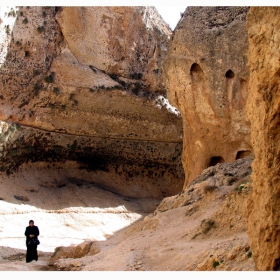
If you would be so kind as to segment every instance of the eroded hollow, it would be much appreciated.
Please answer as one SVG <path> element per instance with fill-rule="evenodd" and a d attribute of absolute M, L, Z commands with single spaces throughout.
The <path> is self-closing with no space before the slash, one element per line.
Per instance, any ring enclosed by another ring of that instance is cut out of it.
<path fill-rule="evenodd" d="M 241 159 L 245 157 L 250 155 L 252 152 L 248 150 L 243 150 L 245 151 L 239 151 L 237 152 L 236 159 Z"/>
<path fill-rule="evenodd" d="M 224 157 L 218 156 L 213 157 L 211 158 L 208 166 L 210 167 L 211 166 L 215 166 L 216 164 L 225 162 L 226 161 L 222 158 Z"/>
<path fill-rule="evenodd" d="M 193 73 L 203 73 L 203 71 L 199 64 L 195 63 L 193 64 L 192 65 L 190 69 L 191 76 Z"/>
<path fill-rule="evenodd" d="M 230 79 L 234 78 L 235 75 L 234 72 L 230 69 L 226 72 L 225 77 L 228 79 Z"/>

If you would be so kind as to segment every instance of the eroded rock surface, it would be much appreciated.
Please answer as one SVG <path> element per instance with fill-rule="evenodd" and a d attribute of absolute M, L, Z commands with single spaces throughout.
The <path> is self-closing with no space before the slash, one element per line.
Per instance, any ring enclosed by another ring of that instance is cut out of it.
<path fill-rule="evenodd" d="M 255 270 L 254 256 L 248 243 L 248 236 L 246 232 L 246 201 L 252 189 L 252 184 L 250 179 L 252 158 L 247 157 L 230 163 L 223 163 L 207 169 L 191 183 L 187 189 L 176 195 L 164 199 L 153 213 L 147 216 L 141 221 L 118 233 L 104 242 L 95 242 L 94 248 L 100 251 L 95 254 L 76 259 L 72 257 L 55 261 L 54 265 L 57 269 L 66 270 L 127 271 L 159 271 L 210 270 L 214 271 L 221 270 Z M 209 180 L 213 180 L 215 184 L 209 184 Z M 67 253 L 67 248 L 63 248 L 64 252 Z"/>
<path fill-rule="evenodd" d="M 32 7 L 8 8 L 1 7 L 1 26 L 0 89 L 0 117 L 2 121 L 1 148 L 1 170 L 9 174 L 16 171 L 22 162 L 59 162 L 72 161 L 75 166 L 74 175 L 89 182 L 98 180 L 102 187 L 124 195 L 135 197 L 161 197 L 174 194 L 182 188 L 184 176 L 181 164 L 182 136 L 182 123 L 180 115 L 168 102 L 165 96 L 165 88 L 162 82 L 161 65 L 167 51 L 167 44 L 171 31 L 153 7 Z"/>
<path fill-rule="evenodd" d="M 247 97 L 247 84 L 249 76 L 249 72 L 246 66 L 247 61 L 246 54 L 248 47 L 248 38 L 246 28 L 246 15 L 249 7 L 188 7 L 177 26 L 169 43 L 167 56 L 164 63 L 165 82 L 167 87 L 168 97 L 172 104 L 178 108 L 183 117 L 184 131 L 183 163 L 186 177 L 185 186 L 204 169 L 220 162 L 230 162 L 250 154 L 252 150 L 250 143 L 250 127 L 248 119 L 245 113 L 245 108 Z"/>
<path fill-rule="evenodd" d="M 279 7 L 252 7 L 247 17 L 247 24 L 249 39 L 249 45 L 248 60 L 251 73 L 249 83 L 249 93 L 247 107 L 247 111 L 251 122 L 252 138 L 252 144 L 254 149 L 255 157 L 252 176 L 253 180 L 253 192 L 248 203 L 248 232 L 253 254 L 255 256 L 256 268 L 259 270 L 280 270 L 280 229 L 279 225 L 280 213 L 280 207 L 279 203 L 280 193 L 279 170 L 279 112 L 280 104 L 279 75 L 280 71 L 279 62 L 279 51 L 280 39 L 279 35 L 280 21 L 280 11 Z"/>

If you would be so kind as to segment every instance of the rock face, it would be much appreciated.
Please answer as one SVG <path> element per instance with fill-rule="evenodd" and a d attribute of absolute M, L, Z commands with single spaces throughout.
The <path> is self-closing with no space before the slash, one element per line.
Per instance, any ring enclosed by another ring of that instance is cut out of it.
<path fill-rule="evenodd" d="M 182 123 L 180 115 L 167 101 L 161 73 L 161 64 L 167 50 L 167 43 L 171 32 L 153 7 L 64 7 L 59 9 L 54 7 L 16 7 L 6 10 L 1 6 L 1 14 L 0 97 L 0 116 L 2 130 L 1 149 L 1 170 L 9 174 L 13 172 L 24 162 L 32 161 L 55 162 L 73 162 L 69 165 L 75 166 L 77 178 L 101 183 L 102 187 L 131 197 L 161 197 L 174 194 L 182 188 L 184 177 L 181 161 L 182 139 Z"/>
<path fill-rule="evenodd" d="M 280 70 L 279 63 L 279 51 L 280 39 L 279 35 L 280 21 L 279 15 L 280 11 L 279 7 L 252 7 L 247 17 L 247 24 L 249 39 L 249 45 L 248 60 L 251 73 L 249 83 L 249 91 L 247 107 L 248 115 L 251 121 L 252 137 L 252 144 L 254 149 L 255 157 L 252 176 L 253 180 L 253 191 L 248 204 L 248 232 L 257 270 L 280 270 L 280 228 L 279 224 L 280 214 L 280 207 L 279 203 L 280 193 L 279 168 L 279 124 L 280 120 L 279 115 L 280 102 L 279 77 Z"/>
<path fill-rule="evenodd" d="M 188 7 L 177 26 L 169 43 L 167 56 L 164 62 L 164 75 L 169 99 L 173 105 L 177 107 L 182 115 L 184 133 L 183 164 L 186 178 L 185 186 L 204 169 L 220 162 L 230 162 L 250 154 L 252 150 L 250 143 L 250 125 L 245 113 L 245 107 L 247 96 L 247 84 L 249 76 L 247 65 L 246 53 L 248 48 L 248 38 L 246 28 L 246 15 L 248 11 L 248 7 Z"/>
<path fill-rule="evenodd" d="M 76 246 L 65 247 L 61 246 L 62 247 L 57 247 L 51 257 L 50 262 L 49 260 L 49 265 L 53 265 L 57 260 L 61 259 L 72 258 L 72 259 L 81 258 L 87 255 L 93 255 L 99 252 L 99 250 L 94 248 L 94 243 L 91 241 L 86 241 Z"/>

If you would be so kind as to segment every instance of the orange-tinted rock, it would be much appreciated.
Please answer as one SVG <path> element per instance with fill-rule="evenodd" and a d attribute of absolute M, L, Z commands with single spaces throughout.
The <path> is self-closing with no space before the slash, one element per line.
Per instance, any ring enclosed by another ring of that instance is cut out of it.
<path fill-rule="evenodd" d="M 255 157 L 252 176 L 253 180 L 253 192 L 248 204 L 248 232 L 253 255 L 258 270 L 280 270 L 280 205 L 279 201 L 280 197 L 280 179 L 279 166 L 280 162 L 279 153 L 280 117 L 279 113 L 280 105 L 280 83 L 279 79 L 280 67 L 279 63 L 280 29 L 280 7 L 252 7 L 247 17 L 247 24 L 249 40 L 249 45 L 248 60 L 251 73 L 249 83 L 249 90 L 247 108 L 248 115 L 251 121 L 252 141 Z"/>
<path fill-rule="evenodd" d="M 165 83 L 167 87 L 168 97 L 172 104 L 178 108 L 183 118 L 184 137 L 183 162 L 186 177 L 185 186 L 206 168 L 221 162 L 230 162 L 248 155 L 251 151 L 250 138 L 250 128 L 248 119 L 245 113 L 245 107 L 247 96 L 247 83 L 249 76 L 247 65 L 246 53 L 248 48 L 248 41 L 245 21 L 248 7 L 188 7 L 177 26 L 169 43 L 167 56 L 164 63 Z"/>
<path fill-rule="evenodd" d="M 153 7 L 61 7 L 25 7 L 15 8 L 15 16 L 9 16 L 7 8 L 1 7 L 2 22 L 0 28 L 9 25 L 9 30 L 1 33 L 0 42 L 2 49 L 0 56 L 0 112 L 1 128 L 6 137 L 0 138 L 0 170 L 9 174 L 16 171 L 20 164 L 30 161 L 35 162 L 71 162 L 70 166 L 75 166 L 75 178 L 99 183 L 102 187 L 126 196 L 161 197 L 174 194 L 181 190 L 184 179 L 183 169 L 181 165 L 182 135 L 182 118 L 167 101 L 160 68 L 167 51 L 167 44 L 171 31 Z"/>

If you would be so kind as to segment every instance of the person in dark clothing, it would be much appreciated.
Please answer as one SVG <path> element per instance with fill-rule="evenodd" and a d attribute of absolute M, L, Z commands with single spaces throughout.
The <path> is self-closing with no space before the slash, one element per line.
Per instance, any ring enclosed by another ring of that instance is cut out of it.
<path fill-rule="evenodd" d="M 26 241 L 27 250 L 26 257 L 26 261 L 27 263 L 32 261 L 33 260 L 38 260 L 37 245 L 35 245 L 29 244 L 29 243 L 31 239 L 35 239 L 36 240 L 39 235 L 39 231 L 38 227 L 34 225 L 34 221 L 32 220 L 29 221 L 29 225 L 28 228 L 27 226 L 25 231 Z"/>

